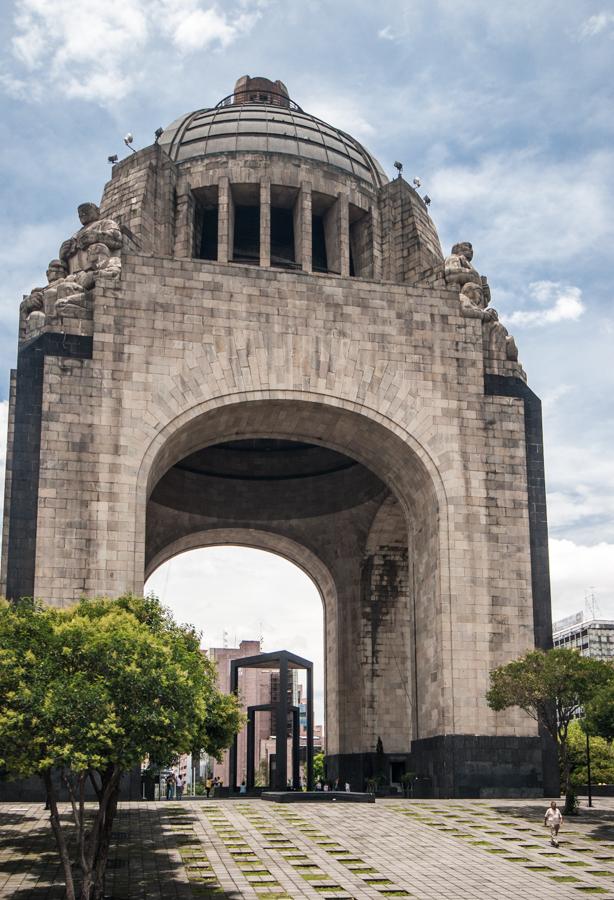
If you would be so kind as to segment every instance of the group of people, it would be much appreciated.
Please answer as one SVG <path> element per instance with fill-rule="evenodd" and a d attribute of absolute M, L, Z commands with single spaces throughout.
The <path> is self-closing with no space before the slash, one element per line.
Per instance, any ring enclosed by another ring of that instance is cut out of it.
<path fill-rule="evenodd" d="M 350 784 L 346 781 L 342 786 L 338 778 L 333 781 L 327 781 L 317 780 L 315 787 L 315 791 L 341 791 L 350 792 L 351 790 Z"/>
<path fill-rule="evenodd" d="M 166 789 L 166 799 L 170 800 L 174 799 L 178 800 L 182 799 L 186 783 L 186 779 L 182 775 L 171 772 L 166 777 L 165 783 Z"/>
<path fill-rule="evenodd" d="M 222 780 L 216 775 L 213 779 L 209 776 L 205 781 L 205 789 L 206 797 L 215 796 L 216 789 L 222 787 Z"/>

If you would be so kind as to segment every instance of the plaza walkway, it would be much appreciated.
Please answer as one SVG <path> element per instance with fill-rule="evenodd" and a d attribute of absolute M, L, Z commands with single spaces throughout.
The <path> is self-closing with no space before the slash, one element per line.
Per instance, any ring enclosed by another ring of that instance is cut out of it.
<path fill-rule="evenodd" d="M 336 804 L 277 805 L 256 800 L 122 803 L 116 823 L 107 894 L 115 900 L 190 900 L 196 898 L 282 900 L 286 898 L 334 898 L 338 900 L 413 896 L 417 900 L 495 900 L 499 898 L 561 900 L 595 894 L 614 900 L 614 802 L 599 799 L 595 810 L 582 809 L 580 816 L 566 822 L 558 850 L 549 846 L 548 833 L 541 823 L 546 803 L 534 801 L 414 801 L 389 799 L 370 805 Z M 0 897 L 18 900 L 49 900 L 62 897 L 60 874 L 42 805 L 1 804 Z"/>

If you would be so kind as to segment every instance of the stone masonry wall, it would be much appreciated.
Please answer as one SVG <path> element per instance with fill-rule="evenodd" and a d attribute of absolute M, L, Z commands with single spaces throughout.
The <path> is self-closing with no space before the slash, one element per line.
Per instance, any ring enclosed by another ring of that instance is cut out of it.
<path fill-rule="evenodd" d="M 533 644 L 526 480 L 522 459 L 522 417 L 519 402 L 484 397 L 481 322 L 460 317 L 457 292 L 446 288 L 417 290 L 407 286 L 188 260 L 159 259 L 125 254 L 121 283 L 99 282 L 94 295 L 94 355 L 90 361 L 46 357 L 44 392 L 35 594 L 57 603 L 71 602 L 82 593 L 116 593 L 143 588 L 146 495 L 165 468 L 206 440 L 239 434 L 274 435 L 321 441 L 366 463 L 397 495 L 413 531 L 409 549 L 424 660 L 420 675 L 421 707 L 431 712 L 419 724 L 421 738 L 446 732 L 534 734 L 534 725 L 519 714 L 500 716 L 487 710 L 484 699 L 489 669 Z M 356 620 L 357 581 L 342 609 L 348 621 Z M 514 475 L 500 481 L 491 475 L 512 463 Z M 338 654 L 342 666 L 350 648 L 346 642 Z"/>

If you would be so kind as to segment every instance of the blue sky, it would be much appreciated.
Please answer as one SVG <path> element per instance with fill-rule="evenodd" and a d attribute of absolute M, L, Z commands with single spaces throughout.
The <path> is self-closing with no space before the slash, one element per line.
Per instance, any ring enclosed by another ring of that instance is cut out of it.
<path fill-rule="evenodd" d="M 0 247 L 3 276 L 0 288 L 0 399 L 5 399 L 8 371 L 15 358 L 17 310 L 22 294 L 43 281 L 46 263 L 76 225 L 76 204 L 98 199 L 109 173 L 108 154 L 126 154 L 121 136 L 132 130 L 137 148 L 152 142 L 154 130 L 190 110 L 211 105 L 231 91 L 236 78 L 244 73 L 282 79 L 300 106 L 357 136 L 393 175 L 392 161 L 401 159 L 407 177 L 420 176 L 445 249 L 461 238 L 474 242 L 476 266 L 490 278 L 494 306 L 515 336 L 530 384 L 544 402 L 555 614 L 581 609 L 586 589 L 593 588 L 603 615 L 614 616 L 614 440 L 612 420 L 614 319 L 611 243 L 614 235 L 614 3 L 480 0 L 461 4 L 447 0 L 372 2 L 337 0 L 243 0 L 215 5 L 203 0 L 18 0 L 2 3 L 0 85 L 3 164 Z M 175 563 L 172 578 L 164 576 L 169 593 L 190 592 L 202 578 Z M 214 612 L 215 579 L 210 571 L 211 597 L 208 620 L 221 636 L 224 623 Z M 206 551 L 216 572 L 226 566 L 219 551 Z M 260 578 L 258 563 L 246 567 L 252 583 Z M 270 578 L 269 562 L 263 562 L 262 579 Z"/>

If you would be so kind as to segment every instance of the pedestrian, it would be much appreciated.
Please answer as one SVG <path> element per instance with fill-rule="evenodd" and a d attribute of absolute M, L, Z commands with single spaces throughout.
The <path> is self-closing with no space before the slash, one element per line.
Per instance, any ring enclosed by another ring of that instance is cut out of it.
<path fill-rule="evenodd" d="M 240 786 L 239 793 L 242 794 L 246 794 L 246 783 L 245 779 L 243 779 Z"/>
<path fill-rule="evenodd" d="M 349 782 L 345 782 L 345 792 L 350 792 L 351 790 L 350 784 Z"/>
<path fill-rule="evenodd" d="M 210 794 L 213 784 L 213 782 L 210 776 L 206 778 L 205 787 L 206 794 L 207 800 L 210 796 Z"/>
<path fill-rule="evenodd" d="M 558 835 L 560 827 L 563 821 L 563 817 L 559 809 L 558 809 L 556 801 L 552 801 L 545 813 L 544 818 L 544 825 L 549 827 L 551 838 L 550 842 L 552 846 L 557 847 L 559 846 Z"/>
<path fill-rule="evenodd" d="M 174 795 L 175 780 L 175 776 L 172 772 L 167 775 L 166 780 L 166 800 L 172 800 Z"/>
<path fill-rule="evenodd" d="M 335 792 L 339 790 L 339 779 L 337 778 L 334 780 L 333 789 Z"/>
<path fill-rule="evenodd" d="M 182 775 L 178 774 L 176 778 L 176 782 L 175 786 L 176 790 L 176 799 L 180 801 L 182 798 L 185 785 L 185 781 Z"/>

